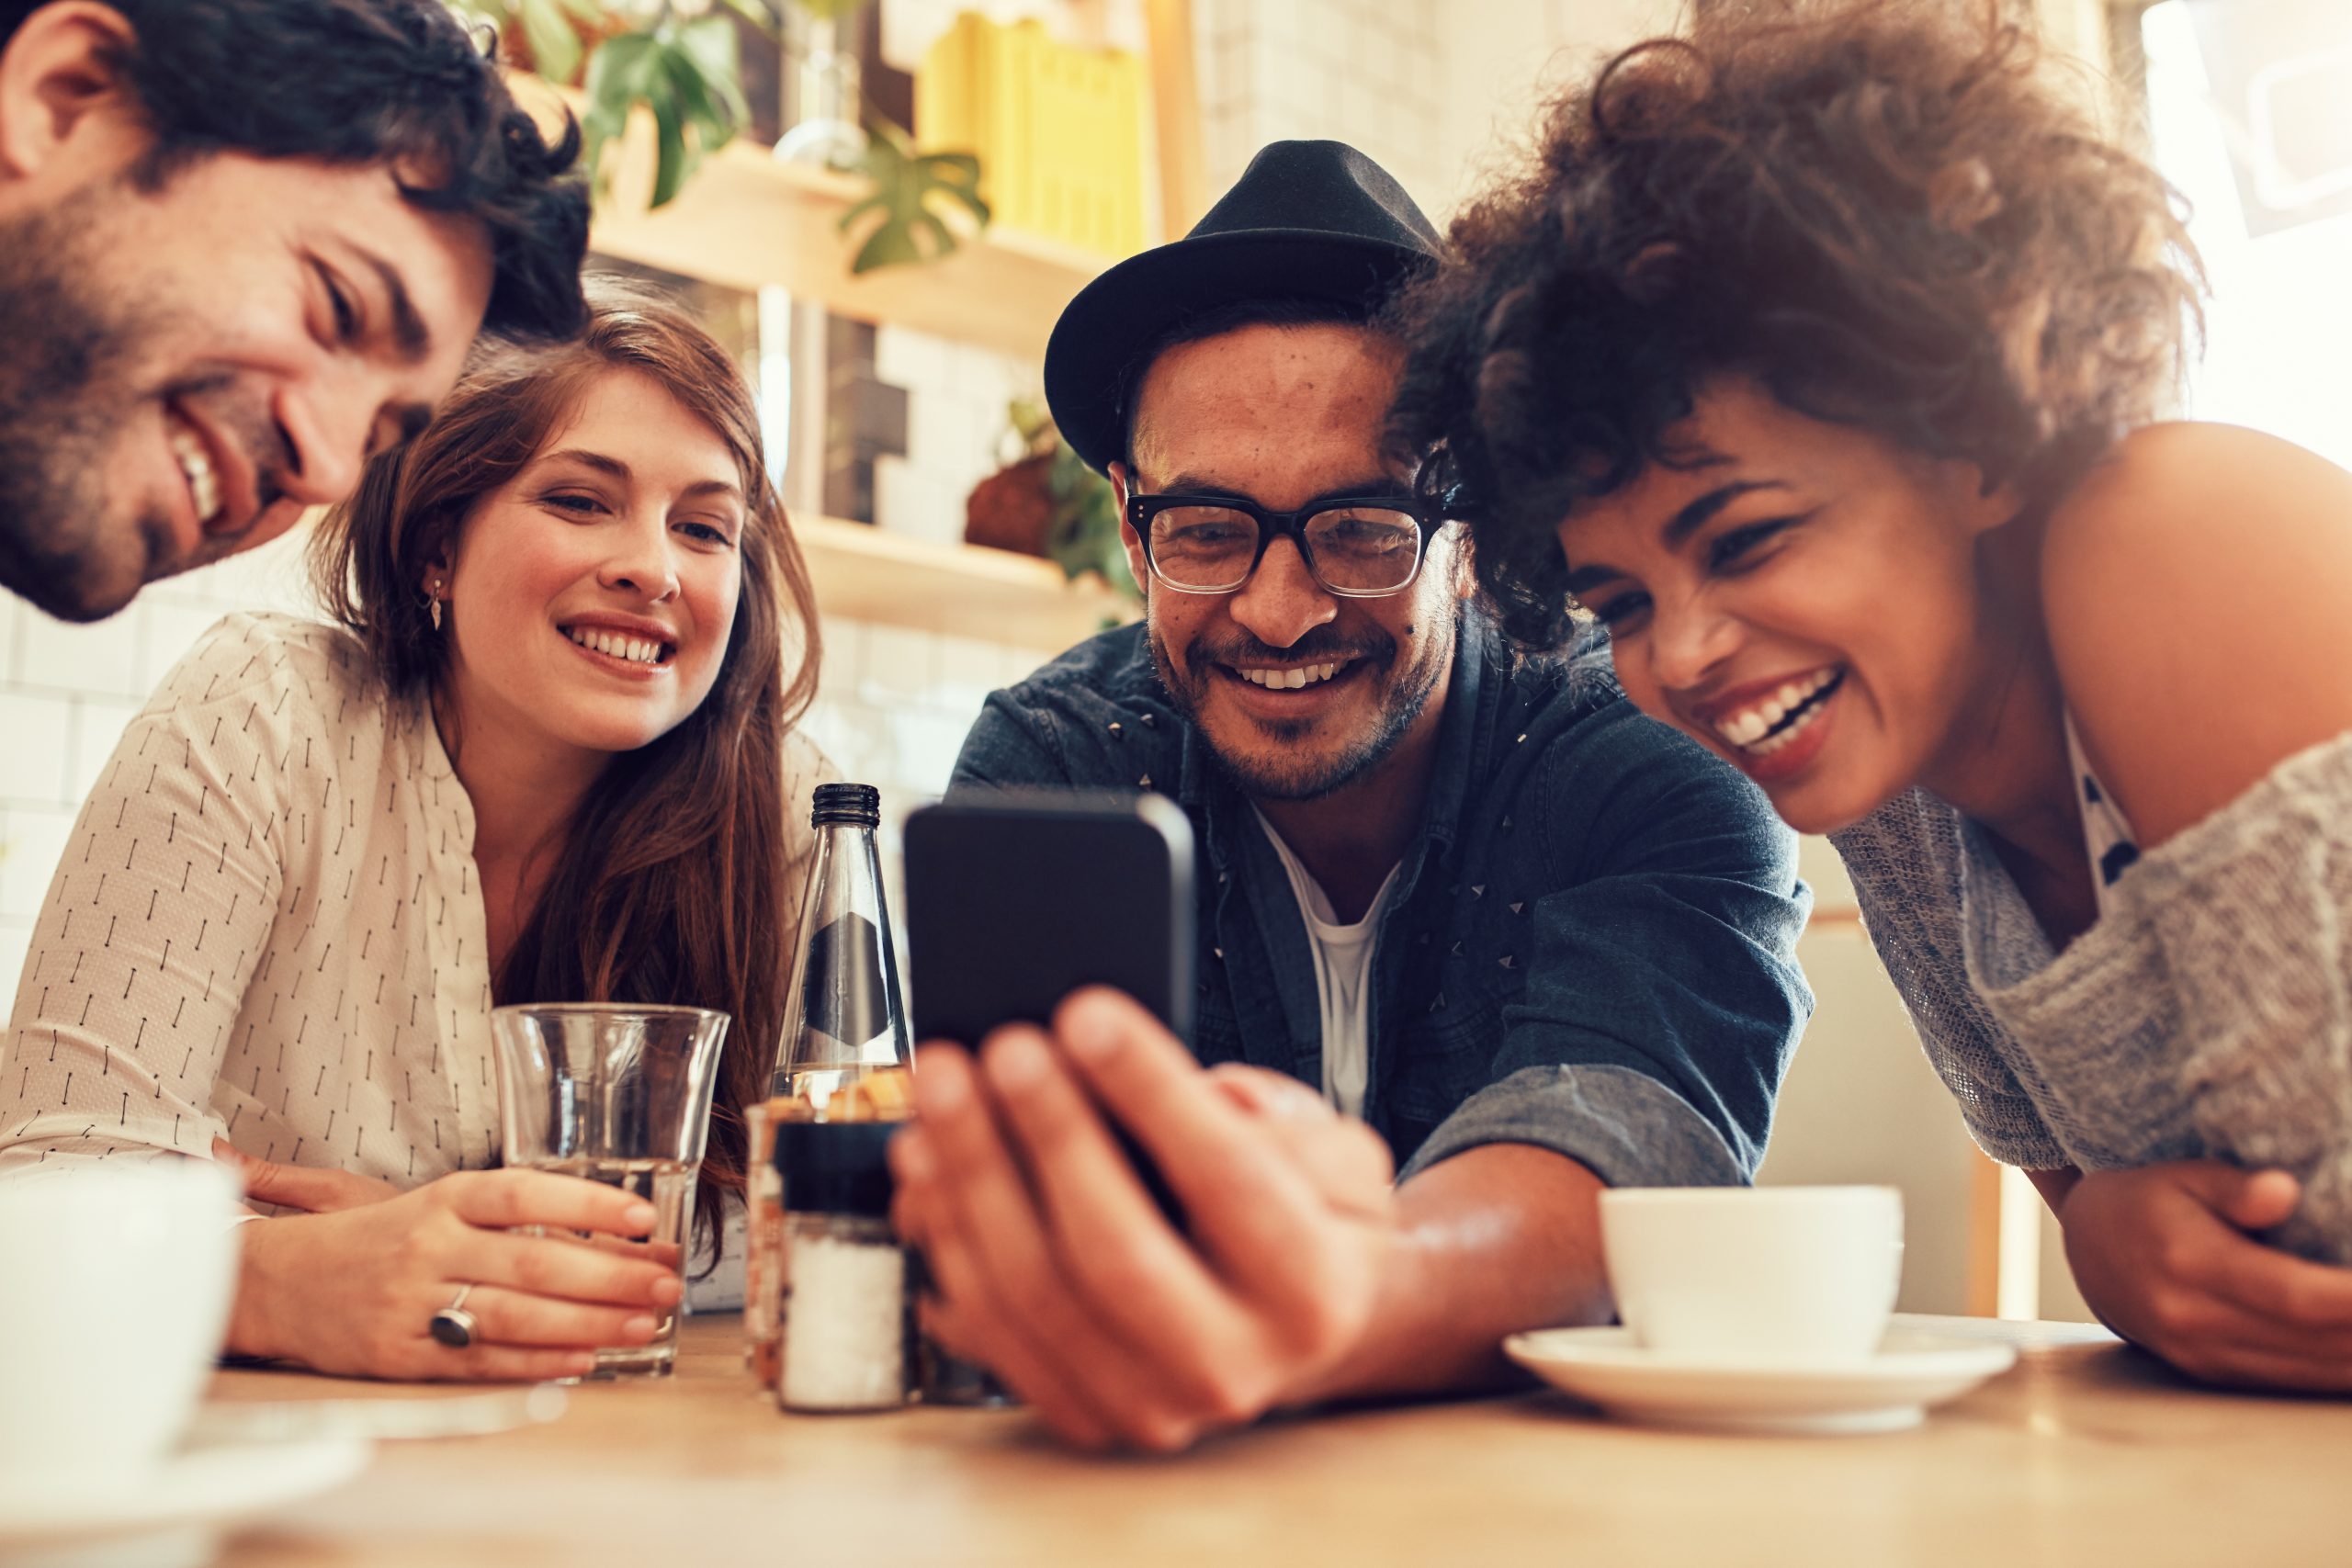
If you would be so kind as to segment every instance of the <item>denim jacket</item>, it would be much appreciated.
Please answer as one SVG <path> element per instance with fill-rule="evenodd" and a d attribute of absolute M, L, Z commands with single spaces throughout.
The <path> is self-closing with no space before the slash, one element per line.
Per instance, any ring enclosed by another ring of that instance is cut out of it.
<path fill-rule="evenodd" d="M 1529 1143 L 1577 1159 L 1611 1185 L 1738 1184 L 1751 1179 L 1767 1143 L 1773 1100 L 1813 1001 L 1792 951 L 1811 902 L 1795 872 L 1795 840 L 1752 784 L 1684 737 L 1639 715 L 1615 687 L 1601 652 L 1516 659 L 1485 615 L 1464 608 L 1426 810 L 1375 932 L 1365 1120 L 1389 1142 L 1404 1177 L 1482 1144 Z M 1242 1060 L 1321 1086 L 1320 1005 L 1304 917 L 1282 865 L 1245 798 L 1168 699 L 1139 625 L 1097 635 L 988 702 L 959 758 L 950 798 L 996 787 L 1159 790 L 1186 808 L 1196 834 L 1200 931 L 1193 1050 L 1204 1064 Z"/>

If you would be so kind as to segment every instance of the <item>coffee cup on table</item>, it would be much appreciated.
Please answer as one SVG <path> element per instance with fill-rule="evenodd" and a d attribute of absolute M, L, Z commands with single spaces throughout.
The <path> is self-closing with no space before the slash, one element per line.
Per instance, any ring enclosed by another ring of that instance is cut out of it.
<path fill-rule="evenodd" d="M 0 1177 L 0 1480 L 9 1490 L 135 1484 L 180 1441 L 222 1348 L 235 1281 L 238 1239 L 232 1223 L 242 1190 L 234 1173 L 212 1162 L 189 1159 L 139 1161 L 119 1158 L 48 1165 Z"/>
<path fill-rule="evenodd" d="M 1900 1191 L 1891 1187 L 1789 1187 L 1781 1188 L 1629 1188 L 1605 1191 L 1600 1201 L 1605 1260 L 1622 1320 L 1644 1348 L 1670 1354 L 1814 1360 L 1864 1360 L 1875 1352 L 1891 1316 L 1900 1282 L 1902 1210 Z"/>

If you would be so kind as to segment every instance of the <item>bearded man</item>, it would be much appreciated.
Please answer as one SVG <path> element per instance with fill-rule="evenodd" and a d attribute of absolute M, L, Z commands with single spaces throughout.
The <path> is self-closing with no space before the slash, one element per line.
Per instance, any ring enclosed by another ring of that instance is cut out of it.
<path fill-rule="evenodd" d="M 349 495 L 367 459 L 415 434 L 456 380 L 478 332 L 562 336 L 585 320 L 578 273 L 586 241 L 587 194 L 574 173 L 576 130 L 549 143 L 509 96 L 494 62 L 437 0 L 0 0 L 0 584 L 61 618 L 93 621 L 123 607 L 144 583 L 266 542 L 305 513 Z"/>
<path fill-rule="evenodd" d="M 961 756 L 951 797 L 1010 786 L 1161 791 L 1186 808 L 1200 849 L 1196 1025 L 1178 1043 L 1128 998 L 1093 991 L 1066 1001 L 1050 1030 L 1005 1028 L 979 1051 L 925 1045 L 915 1081 L 921 1120 L 894 1142 L 899 1227 L 929 1261 L 931 1331 L 995 1370 L 1062 1435 L 1081 1444 L 1176 1448 L 1273 1408 L 1332 1397 L 1460 1387 L 1493 1378 L 1508 1332 L 1610 1318 L 1596 1205 L 1604 1186 L 1745 1183 L 1761 1160 L 1775 1093 L 1812 1001 L 1792 953 L 1808 906 L 1790 836 L 1753 784 L 1622 698 L 1594 649 L 1555 659 L 1515 658 L 1470 594 L 1457 527 L 1415 499 L 1415 465 L 1385 437 L 1403 352 L 1379 315 L 1392 290 L 1438 255 L 1438 236 L 1392 177 L 1338 142 L 1272 145 L 1189 236 L 1111 268 L 1070 305 L 1048 346 L 1046 389 L 1066 439 L 1114 483 L 1147 618 L 1090 640 L 989 702 Z M 1181 1233 L 1150 1203 L 1111 1135 L 1115 1120 L 1148 1151 L 1183 1205 Z"/>

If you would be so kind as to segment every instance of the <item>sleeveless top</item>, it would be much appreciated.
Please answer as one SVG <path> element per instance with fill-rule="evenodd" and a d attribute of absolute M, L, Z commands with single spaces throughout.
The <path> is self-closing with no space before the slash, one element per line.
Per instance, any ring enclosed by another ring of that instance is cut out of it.
<path fill-rule="evenodd" d="M 2070 712 L 2064 715 L 2064 733 L 2098 907 L 2103 915 L 2108 908 L 2110 889 L 2140 857 L 2136 838 L 2109 791 L 2101 784 L 2083 749 Z"/>
<path fill-rule="evenodd" d="M 2141 851 L 2068 729 L 2101 911 L 2097 922 L 2057 953 L 1979 827 L 1927 790 L 1910 789 L 1833 838 L 1856 887 L 1866 928 L 1908 1009 L 1932 1065 L 1958 1100 L 1974 1139 L 1995 1159 L 2030 1168 L 2118 1168 L 2196 1156 L 2290 1169 L 2304 1182 L 2303 1205 L 2272 1239 L 2308 1257 L 2352 1264 L 2352 733 L 2290 756 L 2237 799 L 2154 849 Z"/>

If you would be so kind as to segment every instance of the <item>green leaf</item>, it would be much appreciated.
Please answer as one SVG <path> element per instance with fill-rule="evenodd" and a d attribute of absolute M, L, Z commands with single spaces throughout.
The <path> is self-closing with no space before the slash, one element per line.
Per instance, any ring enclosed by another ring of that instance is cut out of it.
<path fill-rule="evenodd" d="M 649 100 L 657 126 L 657 164 L 650 207 L 659 208 L 673 198 L 692 168 L 692 156 L 684 139 L 677 103 L 670 94 L 663 92 L 650 95 Z"/>
<path fill-rule="evenodd" d="M 843 214 L 838 224 L 844 234 L 873 214 L 881 216 L 852 260 L 851 272 L 859 275 L 886 265 L 907 265 L 939 259 L 957 249 L 957 237 L 934 209 L 937 205 L 961 206 L 984 228 L 989 218 L 989 207 L 977 192 L 980 172 L 978 159 L 967 153 L 915 153 L 904 132 L 884 121 L 878 125 L 858 166 L 872 183 L 870 193 Z"/>
<path fill-rule="evenodd" d="M 1046 555 L 1063 568 L 1067 578 L 1075 579 L 1089 572 L 1099 573 L 1115 590 L 1134 600 L 1142 597 L 1128 566 L 1114 492 L 1107 480 L 1089 468 L 1071 448 L 1058 440 L 1046 480 L 1053 513 L 1046 542 Z"/>
<path fill-rule="evenodd" d="M 859 9 L 864 0 L 796 0 L 798 8 L 817 21 L 838 21 L 852 16 Z"/>
<path fill-rule="evenodd" d="M 570 84 L 581 65 L 582 41 L 572 28 L 562 0 L 516 0 L 516 15 L 531 51 L 536 74 L 556 84 Z"/>
<path fill-rule="evenodd" d="M 644 84 L 658 58 L 656 42 L 650 34 L 623 34 L 605 39 L 590 54 L 585 82 L 586 107 L 582 119 L 586 139 L 585 164 L 592 171 L 599 169 L 603 146 L 624 134 L 630 107 L 643 97 Z"/>
<path fill-rule="evenodd" d="M 741 63 L 736 31 L 724 17 L 713 13 L 678 29 L 676 62 L 681 78 L 690 73 L 700 81 L 706 96 L 717 102 L 707 119 L 718 138 L 705 146 L 707 152 L 733 136 L 752 118 L 741 89 Z"/>

